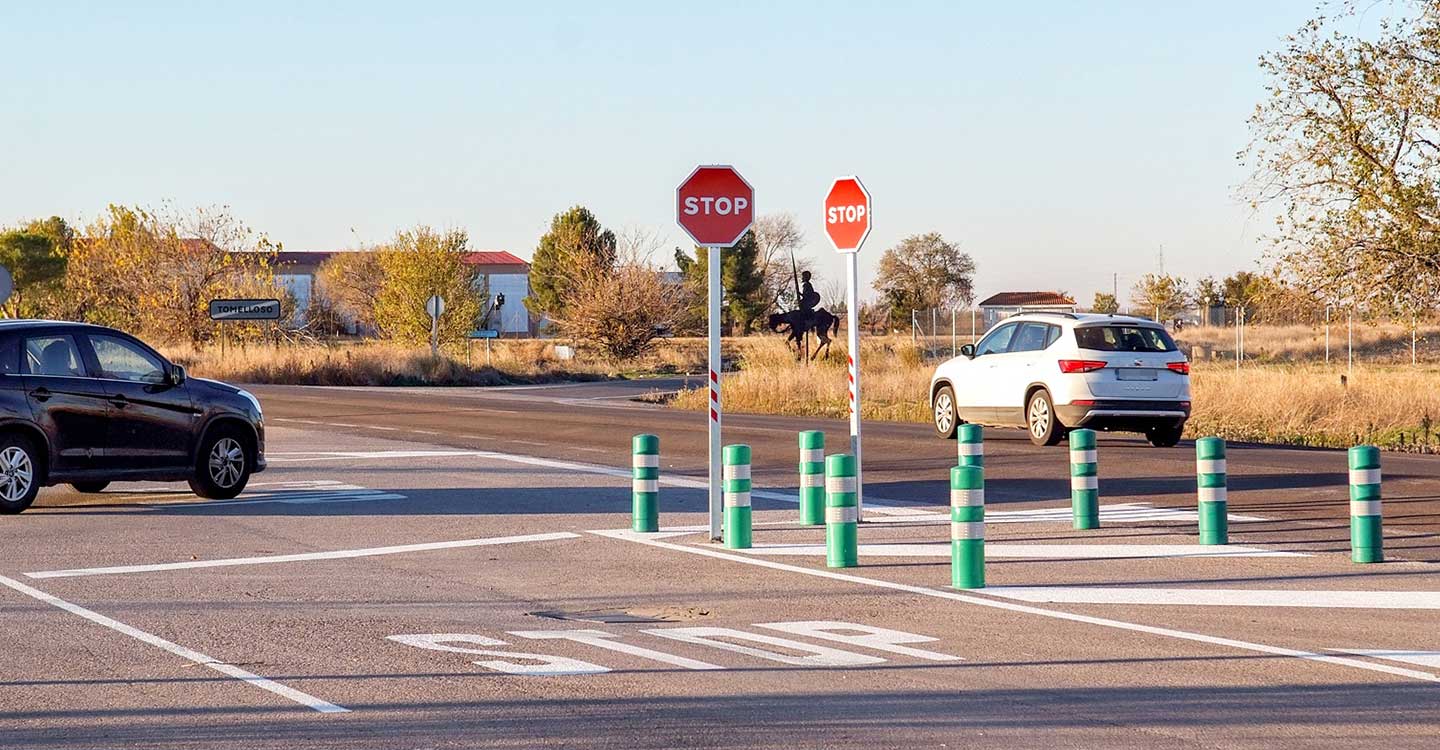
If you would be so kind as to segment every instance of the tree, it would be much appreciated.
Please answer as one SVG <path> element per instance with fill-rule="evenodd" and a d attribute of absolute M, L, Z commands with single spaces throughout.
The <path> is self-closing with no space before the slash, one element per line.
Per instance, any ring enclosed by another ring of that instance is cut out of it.
<path fill-rule="evenodd" d="M 362 248 L 356 251 L 335 253 L 320 265 L 316 274 L 316 291 L 315 298 L 322 299 L 341 316 L 357 324 L 371 326 L 383 336 L 385 332 L 377 323 L 376 306 L 384 282 L 384 274 L 380 261 L 380 255 L 376 248 Z"/>
<path fill-rule="evenodd" d="M 652 350 L 658 338 L 674 329 L 683 305 L 683 289 L 666 281 L 661 271 L 648 261 L 651 252 L 660 245 L 653 235 L 636 232 L 622 237 L 613 268 L 588 263 L 574 279 L 565 313 L 554 322 L 562 334 L 588 342 L 600 348 L 613 360 L 621 361 L 634 359 Z"/>
<path fill-rule="evenodd" d="M 438 295 L 444 300 L 445 308 L 439 319 L 438 338 L 442 344 L 462 341 L 476 326 L 488 294 L 475 267 L 465 262 L 468 252 L 468 236 L 464 230 L 453 229 L 440 232 L 422 225 L 397 233 L 391 244 L 378 251 L 378 261 L 382 276 L 382 283 L 373 306 L 376 323 L 387 338 L 414 345 L 429 342 L 431 333 L 431 319 L 426 310 L 426 303 L 431 296 Z"/>
<path fill-rule="evenodd" d="M 748 334 L 755 323 L 770 308 L 770 301 L 765 298 L 764 278 L 759 267 L 759 251 L 755 231 L 751 229 L 734 246 L 722 250 L 721 281 L 723 292 L 722 325 L 733 334 Z M 707 320 L 708 291 L 708 248 L 696 245 L 693 259 L 677 247 L 675 251 L 676 263 L 690 292 L 690 317 L 702 321 Z"/>
<path fill-rule="evenodd" d="M 795 258 L 795 253 L 804 247 L 805 237 L 794 214 L 773 214 L 759 217 L 753 224 L 759 256 L 758 265 L 763 281 L 760 297 L 768 301 L 762 315 L 781 308 L 793 309 L 798 306 L 796 285 L 799 272 L 813 269 L 810 258 Z"/>
<path fill-rule="evenodd" d="M 1168 320 L 1180 314 L 1191 303 L 1186 282 L 1179 277 L 1162 274 L 1146 274 L 1135 285 L 1132 291 L 1132 302 L 1141 309 L 1142 314 L 1156 314 L 1156 320 Z"/>
<path fill-rule="evenodd" d="M 615 265 L 616 235 L 602 227 L 596 218 L 587 208 L 578 205 L 553 217 L 548 231 L 541 237 L 531 263 L 530 280 L 531 292 L 524 305 L 534 314 L 555 317 L 563 316 L 573 282 L 577 278 L 594 272 L 593 265 L 605 270 Z"/>
<path fill-rule="evenodd" d="M 1245 193 L 1256 205 L 1273 204 L 1280 209 L 1274 241 L 1282 272 L 1310 294 L 1332 303 L 1376 309 L 1411 310 L 1440 303 L 1440 3 L 1404 4 L 1413 11 L 1382 22 L 1373 39 L 1355 35 L 1357 7 L 1347 4 L 1336 19 L 1316 18 L 1285 39 L 1282 48 L 1261 58 L 1261 70 L 1269 76 L 1268 96 L 1249 119 L 1253 141 L 1240 157 L 1254 172 Z"/>
<path fill-rule="evenodd" d="M 1096 292 L 1091 307 L 1091 311 L 1095 313 L 1106 314 L 1114 314 L 1119 312 L 1119 305 L 1115 295 L 1108 293 Z"/>
<path fill-rule="evenodd" d="M 11 273 L 13 284 L 12 294 L 3 306 L 4 315 L 11 318 L 38 315 L 44 307 L 44 298 L 52 294 L 65 273 L 68 250 L 73 241 L 73 233 L 61 218 L 53 217 L 51 219 L 31 222 L 22 228 L 0 232 L 0 264 Z"/>
<path fill-rule="evenodd" d="M 908 237 L 883 253 L 879 261 L 874 287 L 881 293 L 894 319 L 908 321 L 913 311 L 971 305 L 973 301 L 973 278 L 976 267 L 972 258 L 961 251 L 958 245 L 947 241 L 937 232 Z"/>

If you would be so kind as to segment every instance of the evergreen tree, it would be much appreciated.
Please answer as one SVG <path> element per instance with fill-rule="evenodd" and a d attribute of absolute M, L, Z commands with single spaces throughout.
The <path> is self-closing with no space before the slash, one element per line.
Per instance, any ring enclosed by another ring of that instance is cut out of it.
<path fill-rule="evenodd" d="M 549 230 L 541 237 L 531 262 L 530 278 L 531 292 L 524 304 L 534 314 L 562 318 L 579 270 L 597 266 L 604 269 L 612 268 L 615 262 L 616 240 L 614 233 L 604 229 L 593 214 L 585 207 L 578 205 L 553 217 Z"/>

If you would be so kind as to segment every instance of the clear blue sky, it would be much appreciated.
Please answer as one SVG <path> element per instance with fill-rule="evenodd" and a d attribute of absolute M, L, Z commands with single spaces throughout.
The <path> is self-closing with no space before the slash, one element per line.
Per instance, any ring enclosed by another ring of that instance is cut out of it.
<path fill-rule="evenodd" d="M 0 12 L 0 224 L 51 214 L 88 221 L 111 202 L 186 207 L 222 204 L 290 249 L 331 249 L 378 241 L 415 222 L 466 228 L 476 246 L 530 253 L 553 212 L 583 202 L 611 227 L 651 227 L 682 243 L 673 221 L 673 187 L 698 162 L 734 163 L 756 187 L 760 212 L 794 212 L 802 221 L 823 277 L 840 277 L 842 267 L 822 238 L 819 203 L 833 175 L 859 173 L 874 197 L 876 224 L 862 256 L 865 279 L 881 251 L 908 234 L 935 230 L 960 243 L 978 261 L 978 291 L 1064 288 L 1085 303 L 1119 271 L 1122 294 L 1139 274 L 1155 270 L 1162 242 L 1167 271 L 1193 277 L 1253 267 L 1267 222 L 1232 197 L 1244 174 L 1233 157 L 1249 140 L 1244 120 L 1264 91 L 1255 59 L 1314 13 L 1314 0 L 1171 2 L 667 2 L 554 2 L 544 3 L 209 3 L 7 3 Z"/>

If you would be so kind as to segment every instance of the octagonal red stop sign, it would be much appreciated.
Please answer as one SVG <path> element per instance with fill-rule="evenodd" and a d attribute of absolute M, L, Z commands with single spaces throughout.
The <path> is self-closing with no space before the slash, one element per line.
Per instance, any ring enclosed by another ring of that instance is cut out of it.
<path fill-rule="evenodd" d="M 871 204 L 870 195 L 857 177 L 849 176 L 835 179 L 824 201 L 825 230 L 834 247 L 842 253 L 858 251 L 871 230 Z"/>
<path fill-rule="evenodd" d="M 736 244 L 750 227 L 754 217 L 754 199 L 752 186 L 732 167 L 721 165 L 703 165 L 695 169 L 677 188 L 677 222 L 698 246 L 727 247 Z"/>

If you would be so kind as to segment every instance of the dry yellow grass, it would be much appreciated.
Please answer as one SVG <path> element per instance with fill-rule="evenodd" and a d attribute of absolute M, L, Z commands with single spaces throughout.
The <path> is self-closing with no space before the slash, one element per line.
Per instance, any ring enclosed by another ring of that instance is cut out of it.
<path fill-rule="evenodd" d="M 1245 330 L 1245 350 L 1247 359 L 1263 362 L 1323 362 L 1325 355 L 1325 330 L 1323 326 L 1290 325 L 1278 326 L 1251 325 Z M 1357 362 L 1408 364 L 1410 360 L 1411 330 L 1409 326 L 1391 323 L 1370 324 L 1356 320 L 1353 330 L 1354 351 Z M 1194 347 L 1199 346 L 1220 359 L 1229 358 L 1232 362 L 1236 345 L 1234 327 L 1188 327 L 1174 335 L 1186 354 L 1194 354 Z M 1420 362 L 1440 362 L 1440 326 L 1422 322 L 1417 328 L 1417 356 Z M 1345 362 L 1347 355 L 1347 329 L 1343 314 L 1337 314 L 1330 327 L 1331 362 Z"/>

